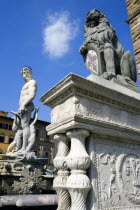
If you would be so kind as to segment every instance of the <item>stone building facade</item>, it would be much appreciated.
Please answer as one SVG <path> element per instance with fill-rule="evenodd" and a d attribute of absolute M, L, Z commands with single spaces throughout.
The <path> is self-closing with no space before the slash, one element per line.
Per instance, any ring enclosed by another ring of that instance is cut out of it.
<path fill-rule="evenodd" d="M 36 153 L 37 157 L 42 157 L 40 156 L 46 157 L 47 155 L 48 159 L 48 163 L 52 164 L 54 149 L 54 144 L 47 134 L 46 130 L 46 126 L 49 125 L 49 122 L 38 120 L 37 119 L 36 126 L 36 141 L 34 147 L 33 146 L 33 151 Z M 12 130 L 13 118 L 9 117 L 8 116 L 8 112 L 6 112 L 0 111 L 0 154 L 5 154 L 9 145 L 14 139 L 14 133 Z"/>
<path fill-rule="evenodd" d="M 9 117 L 8 118 L 8 113 L 6 112 L 0 111 L 0 154 L 5 154 L 10 143 L 13 141 L 14 137 L 14 132 L 12 130 L 13 119 Z"/>
<path fill-rule="evenodd" d="M 132 38 L 134 50 L 137 66 L 137 68 L 140 75 L 140 0 L 126 0 L 127 9 L 128 13 L 128 17 L 126 21 L 130 26 L 130 27 Z"/>

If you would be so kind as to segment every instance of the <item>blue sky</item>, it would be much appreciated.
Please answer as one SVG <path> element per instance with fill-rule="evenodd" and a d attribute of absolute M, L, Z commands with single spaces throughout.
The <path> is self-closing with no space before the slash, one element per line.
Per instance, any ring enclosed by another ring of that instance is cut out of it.
<path fill-rule="evenodd" d="M 129 26 L 125 21 L 127 14 L 125 0 L 116 0 L 118 1 L 107 0 L 58 0 L 0 0 L 0 28 L 1 26 L 0 41 L 0 69 L 1 73 L 0 80 L 0 97 L 1 101 L 0 106 L 0 110 L 10 112 L 11 110 L 16 111 L 18 110 L 18 105 L 19 95 L 24 82 L 20 74 L 20 69 L 24 66 L 30 66 L 33 71 L 33 78 L 37 81 L 38 87 L 38 91 L 34 101 L 35 105 L 40 107 L 39 115 L 39 119 L 42 120 L 50 121 L 50 108 L 41 104 L 39 99 L 44 93 L 56 84 L 68 74 L 72 72 L 85 77 L 89 75 L 89 71 L 85 68 L 82 57 L 79 53 L 79 48 L 83 41 L 84 36 L 83 27 L 87 12 L 90 10 L 95 8 L 101 10 L 107 17 L 111 24 L 115 29 L 120 42 L 126 51 L 129 50 L 133 53 L 133 49 Z"/>

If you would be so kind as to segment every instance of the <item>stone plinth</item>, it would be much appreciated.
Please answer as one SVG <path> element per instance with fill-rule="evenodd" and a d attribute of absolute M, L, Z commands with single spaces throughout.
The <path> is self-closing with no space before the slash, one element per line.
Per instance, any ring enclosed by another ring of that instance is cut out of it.
<path fill-rule="evenodd" d="M 16 195 L 20 194 L 22 195 L 47 193 L 48 191 L 52 190 L 52 181 L 55 175 L 51 175 L 51 169 L 47 176 L 46 174 L 46 170 L 47 172 L 46 165 L 46 161 L 43 159 L 39 158 L 35 160 L 31 160 L 29 161 L 14 159 L 14 157 L 7 156 L 1 155 L 0 158 L 0 184 L 1 182 L 0 194 L 1 196 L 6 195 Z"/>
<path fill-rule="evenodd" d="M 140 125 L 140 94 L 132 91 L 124 87 L 102 78 L 95 75 L 86 79 L 74 74 L 70 74 L 41 97 L 41 101 L 52 108 L 51 117 L 51 124 L 47 128 L 48 134 L 51 135 L 63 133 L 65 135 L 70 138 L 71 146 L 69 146 L 70 151 L 67 155 L 63 155 L 63 163 L 60 167 L 60 160 L 59 163 L 59 170 L 65 167 L 70 170 L 70 174 L 66 182 L 65 189 L 69 191 L 71 198 L 71 210 L 75 210 L 110 209 L 140 209 Z M 55 162 L 59 156 L 56 156 Z"/>

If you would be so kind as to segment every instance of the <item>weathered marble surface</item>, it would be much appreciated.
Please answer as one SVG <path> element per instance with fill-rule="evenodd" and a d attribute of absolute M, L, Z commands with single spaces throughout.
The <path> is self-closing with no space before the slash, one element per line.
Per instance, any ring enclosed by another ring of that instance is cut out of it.
<path fill-rule="evenodd" d="M 93 133 L 90 137 L 87 147 L 92 161 L 91 166 L 89 171 L 89 175 L 92 185 L 92 189 L 89 194 L 88 201 L 90 205 L 89 209 L 124 209 L 125 205 L 127 209 L 140 209 L 140 146 L 139 142 L 124 142 L 123 139 L 111 138 L 107 136 L 102 137 L 101 135 L 94 135 Z"/>
<path fill-rule="evenodd" d="M 24 195 L 8 196 L 1 196 L 0 203 L 1 208 L 3 205 L 3 207 L 8 206 L 13 206 L 22 207 L 27 206 L 25 207 L 34 206 L 44 206 L 53 205 L 57 205 L 57 196 L 55 195 L 48 194 L 50 195 L 44 194 L 46 195 Z"/>
<path fill-rule="evenodd" d="M 58 208 L 57 210 L 65 209 L 69 210 L 70 208 L 70 204 L 71 202 L 69 193 L 67 188 L 66 187 L 66 183 L 69 176 L 69 171 L 66 164 L 66 160 L 65 159 L 69 152 L 69 139 L 65 136 L 67 135 L 62 134 L 58 134 L 54 136 L 54 140 L 56 141 L 57 147 L 57 152 L 54 160 L 53 161 L 55 168 L 59 169 L 58 170 L 57 176 L 55 178 L 53 182 L 53 186 L 57 193 L 58 197 Z"/>
<path fill-rule="evenodd" d="M 105 14 L 104 14 L 100 11 L 96 9 L 95 9 L 88 11 L 86 18 L 84 26 L 84 41 L 79 51 L 83 56 L 86 68 L 93 74 L 96 74 L 108 80 L 111 80 L 112 78 L 116 78 L 120 84 L 124 84 L 123 85 L 128 87 L 129 86 L 135 90 L 136 74 L 136 68 L 134 60 L 130 51 L 125 52 L 122 46 L 119 42 L 116 34 L 115 31 L 109 22 Z"/>
<path fill-rule="evenodd" d="M 47 171 L 46 167 L 49 168 L 43 160 L 39 159 L 27 161 L 14 159 L 4 160 L 6 159 L 0 159 L 0 181 L 1 185 L 0 190 L 0 195 L 15 195 L 21 194 L 25 195 L 26 194 L 38 194 L 45 193 L 49 190 L 53 190 L 51 184 L 54 177 L 54 172 L 50 170 Z M 46 171 L 48 172 L 47 174 L 46 176 Z"/>
<path fill-rule="evenodd" d="M 110 82 L 98 76 L 94 75 L 91 81 L 74 74 L 70 74 L 65 78 L 53 88 L 41 97 L 41 101 L 46 105 L 48 105 L 52 108 L 51 117 L 51 125 L 47 126 L 49 134 L 65 132 L 67 129 L 76 127 L 76 123 L 78 123 L 78 126 L 83 127 L 95 132 L 99 132 L 101 127 L 101 132 L 105 132 L 106 135 L 109 132 L 115 135 L 122 136 L 124 133 L 128 138 L 132 139 L 135 132 L 134 139 L 139 139 L 140 131 L 140 94 L 121 86 L 110 81 Z"/>
<path fill-rule="evenodd" d="M 32 79 L 32 69 L 28 67 L 23 67 L 21 70 L 21 74 L 23 79 L 25 82 L 24 86 L 23 86 L 20 94 L 19 105 L 19 110 L 16 112 L 10 112 L 14 114 L 14 120 L 13 124 L 12 129 L 15 133 L 15 137 L 14 140 L 9 146 L 7 150 L 7 154 L 13 156 L 17 156 L 17 158 L 22 155 L 24 157 L 26 153 L 29 159 L 30 159 L 29 155 L 30 157 L 36 159 L 35 155 L 31 152 L 33 146 L 35 142 L 35 124 L 38 118 L 38 112 L 39 108 L 37 107 L 34 114 L 33 120 L 30 124 L 31 114 L 34 109 L 34 105 L 32 101 L 36 95 L 37 90 L 37 86 L 36 81 Z"/>
<path fill-rule="evenodd" d="M 140 94 L 107 80 L 95 75 L 92 80 L 86 79 L 74 74 L 70 74 L 41 97 L 41 101 L 52 108 L 51 118 L 52 122 L 47 128 L 48 134 L 57 134 L 69 137 L 71 145 L 69 148 L 69 153 L 65 154 L 60 147 L 56 147 L 61 151 L 61 158 L 57 161 L 58 154 L 54 160 L 54 163 L 59 165 L 58 167 L 64 170 L 66 168 L 70 170 L 70 175 L 66 179 L 65 190 L 67 189 L 71 197 L 71 210 L 95 210 L 140 209 L 140 135 Z M 63 160 L 60 164 L 60 159 Z"/>

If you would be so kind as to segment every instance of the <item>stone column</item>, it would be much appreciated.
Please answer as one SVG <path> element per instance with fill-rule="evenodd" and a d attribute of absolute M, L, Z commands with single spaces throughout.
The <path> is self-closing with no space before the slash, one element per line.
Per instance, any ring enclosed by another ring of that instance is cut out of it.
<path fill-rule="evenodd" d="M 67 165 L 71 170 L 71 174 L 68 179 L 67 182 L 67 187 L 70 193 L 71 197 L 72 204 L 71 206 L 71 210 L 86 210 L 86 197 L 88 192 L 91 187 L 90 181 L 86 174 L 86 169 L 89 167 L 90 163 L 90 158 L 85 149 L 85 139 L 89 134 L 90 133 L 86 130 L 82 129 L 74 129 L 67 132 L 67 136 L 71 138 L 71 149 L 69 154 L 67 157 Z"/>
<path fill-rule="evenodd" d="M 57 193 L 58 197 L 58 206 L 57 210 L 69 210 L 70 208 L 71 199 L 70 201 L 70 195 L 67 189 L 66 190 L 66 185 L 67 179 L 69 175 L 69 170 L 67 169 L 66 158 L 67 154 L 68 156 L 69 150 L 69 140 L 65 134 L 56 134 L 58 135 L 54 135 L 54 140 L 55 140 L 57 144 L 56 145 L 57 153 L 55 158 L 53 161 L 54 165 L 58 170 L 58 172 L 56 178 L 54 179 L 53 186 L 55 189 Z"/>

